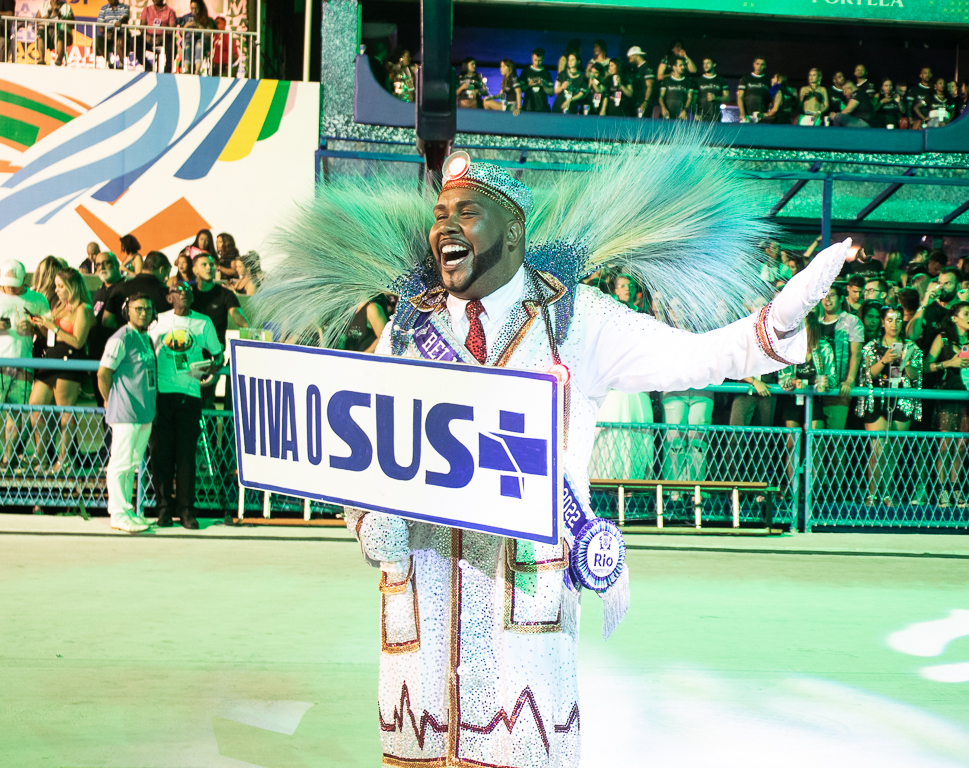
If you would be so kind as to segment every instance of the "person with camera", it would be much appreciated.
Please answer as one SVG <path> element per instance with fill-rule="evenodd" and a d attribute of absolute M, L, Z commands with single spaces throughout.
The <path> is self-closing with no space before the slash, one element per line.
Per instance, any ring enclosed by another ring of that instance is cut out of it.
<path fill-rule="evenodd" d="M 623 76 L 621 70 L 621 62 L 614 58 L 609 61 L 608 68 L 605 78 L 603 88 L 605 96 L 600 111 L 601 115 L 617 117 L 624 117 L 635 116 L 635 107 L 631 100 L 633 93 L 633 86 Z"/>
<path fill-rule="evenodd" d="M 903 315 L 899 309 L 886 306 L 880 311 L 882 335 L 864 346 L 862 354 L 860 387 L 868 388 L 869 394 L 858 399 L 857 413 L 864 418 L 866 432 L 908 431 L 912 419 L 921 419 L 921 401 L 910 397 L 898 397 L 874 392 L 874 388 L 889 389 L 893 388 L 920 389 L 922 384 L 923 352 L 913 341 L 905 340 L 903 334 Z M 889 506 L 893 503 L 890 493 L 898 452 L 898 443 L 875 437 L 872 441 L 868 468 L 869 488 L 865 503 L 871 505 L 879 502 Z"/>
<path fill-rule="evenodd" d="M 97 373 L 97 383 L 105 404 L 105 421 L 112 430 L 111 451 L 106 474 L 108 505 L 112 528 L 131 533 L 141 532 L 148 529 L 150 523 L 133 507 L 132 498 L 135 473 L 142 463 L 156 413 L 157 379 L 156 355 L 147 330 L 157 315 L 148 294 L 136 293 L 127 299 L 121 309 L 121 317 L 126 323 L 107 340 Z"/>
<path fill-rule="evenodd" d="M 938 374 L 941 378 L 937 388 L 949 391 L 966 392 L 969 379 L 969 302 L 961 301 L 952 307 L 940 333 L 936 336 L 926 357 L 926 368 L 929 373 Z M 967 497 L 963 490 L 965 483 L 962 470 L 964 465 L 967 443 L 966 439 L 941 438 L 936 464 L 937 474 L 941 487 L 937 506 L 948 507 L 953 503 L 958 507 L 967 507 Z M 937 403 L 938 427 L 941 432 L 969 432 L 969 400 L 944 400 Z"/>
<path fill-rule="evenodd" d="M 44 295 L 24 287 L 26 272 L 23 264 L 15 260 L 9 260 L 0 265 L 0 358 L 32 358 L 33 331 L 29 317 L 43 315 L 51 310 Z M 19 405 L 27 404 L 33 380 L 33 370 L 26 368 L 2 367 L 0 371 L 0 404 Z M 5 437 L 0 465 L 0 472 L 4 472 L 13 460 L 22 428 L 23 414 L 9 413 L 6 418 Z"/>

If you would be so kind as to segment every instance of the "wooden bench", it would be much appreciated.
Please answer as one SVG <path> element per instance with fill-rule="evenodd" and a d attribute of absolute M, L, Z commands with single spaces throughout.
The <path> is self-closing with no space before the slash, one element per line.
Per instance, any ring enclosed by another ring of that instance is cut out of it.
<path fill-rule="evenodd" d="M 625 522 L 625 497 L 627 492 L 655 489 L 657 517 L 657 528 L 663 528 L 663 491 L 693 490 L 694 503 L 695 529 L 701 529 L 702 498 L 702 491 L 732 493 L 733 527 L 740 528 L 740 510 L 739 497 L 741 493 L 758 493 L 764 497 L 763 508 L 764 527 L 768 529 L 772 527 L 773 517 L 774 497 L 782 490 L 765 482 L 695 481 L 642 480 L 594 478 L 589 482 L 592 489 L 616 489 L 618 493 L 618 522 L 621 527 Z"/>

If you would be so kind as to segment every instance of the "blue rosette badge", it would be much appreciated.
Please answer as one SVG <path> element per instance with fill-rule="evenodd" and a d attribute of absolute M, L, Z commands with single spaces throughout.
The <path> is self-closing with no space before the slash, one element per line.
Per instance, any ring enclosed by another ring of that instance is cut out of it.
<path fill-rule="evenodd" d="M 571 562 L 572 569 L 577 580 L 586 588 L 602 594 L 617 581 L 622 571 L 625 557 L 625 546 L 621 532 L 613 523 L 605 519 L 597 518 L 585 524 L 575 538 Z"/>

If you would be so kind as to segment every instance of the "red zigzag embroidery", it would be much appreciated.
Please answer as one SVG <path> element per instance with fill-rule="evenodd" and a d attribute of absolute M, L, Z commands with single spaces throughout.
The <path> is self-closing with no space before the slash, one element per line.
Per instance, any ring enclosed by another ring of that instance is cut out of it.
<path fill-rule="evenodd" d="M 460 729 L 483 734 L 491 734 L 499 723 L 503 723 L 509 733 L 512 733 L 522 711 L 527 703 L 532 713 L 547 755 L 550 747 L 544 723 L 530 687 L 526 686 L 518 698 L 510 718 L 502 707 L 485 727 L 462 722 Z M 411 723 L 419 748 L 423 749 L 428 724 L 435 733 L 446 733 L 448 729 L 447 724 L 442 725 L 424 709 L 419 724 L 412 710 L 407 683 L 403 682 L 401 692 L 400 702 L 394 711 L 394 717 L 392 723 L 386 723 L 380 714 L 381 730 L 385 732 L 403 731 L 405 712 Z M 575 702 L 565 725 L 554 725 L 554 733 L 568 733 L 574 724 L 580 728 L 579 706 Z"/>

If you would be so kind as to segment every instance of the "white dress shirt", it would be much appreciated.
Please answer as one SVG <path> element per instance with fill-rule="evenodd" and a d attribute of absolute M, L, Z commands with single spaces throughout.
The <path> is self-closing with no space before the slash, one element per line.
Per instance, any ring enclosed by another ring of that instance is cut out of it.
<path fill-rule="evenodd" d="M 481 299 L 484 310 L 479 317 L 483 325 L 489 354 L 492 349 L 497 337 L 513 308 L 523 300 L 525 284 L 525 270 L 522 264 L 509 282 L 491 294 Z M 468 301 L 448 294 L 447 299 L 447 306 L 450 316 L 451 328 L 456 338 L 464 342 L 469 332 L 469 322 L 466 312 Z"/>

